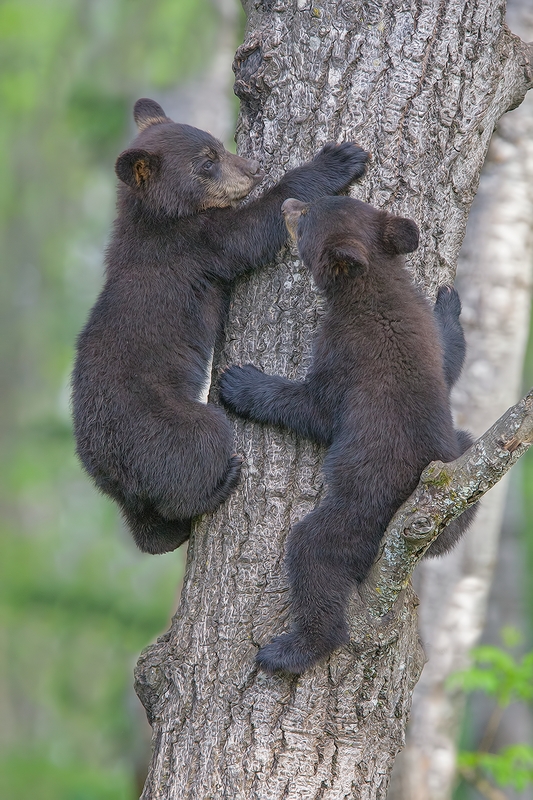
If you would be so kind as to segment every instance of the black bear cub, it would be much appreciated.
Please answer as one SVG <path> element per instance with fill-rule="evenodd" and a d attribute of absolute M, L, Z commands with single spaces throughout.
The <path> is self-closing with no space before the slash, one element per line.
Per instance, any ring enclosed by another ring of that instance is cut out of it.
<path fill-rule="evenodd" d="M 107 253 L 105 285 L 79 338 L 73 378 L 73 414 L 78 456 L 99 489 L 117 501 L 140 549 L 154 554 L 173 550 L 189 537 L 192 517 L 214 510 L 232 491 L 239 479 L 241 459 L 233 453 L 231 426 L 221 409 L 200 400 L 209 382 L 209 367 L 215 341 L 223 323 L 229 284 L 235 277 L 271 261 L 288 238 L 280 207 L 290 195 L 305 201 L 342 191 L 364 172 L 367 154 L 355 144 L 326 145 L 312 161 L 287 173 L 277 185 L 243 208 L 233 207 L 263 179 L 258 162 L 231 155 L 214 136 L 193 127 L 172 122 L 156 102 L 144 98 L 136 103 L 133 114 L 140 132 L 130 148 L 119 156 L 115 168 L 119 179 L 118 214 Z"/>
<path fill-rule="evenodd" d="M 454 288 L 441 287 L 434 310 L 414 285 L 404 267 L 402 255 L 418 247 L 418 228 L 412 220 L 394 216 L 350 197 L 322 198 L 309 205 L 291 198 L 282 205 L 287 225 L 297 240 L 300 255 L 326 299 L 326 311 L 314 343 L 312 364 L 303 382 L 293 382 L 278 376 L 268 376 L 251 365 L 230 367 L 221 377 L 221 398 L 227 407 L 240 415 L 262 423 L 279 425 L 328 446 L 323 468 L 328 492 L 318 506 L 292 528 L 287 541 L 286 562 L 291 590 L 292 630 L 259 649 L 257 664 L 269 673 L 281 670 L 299 674 L 349 640 L 345 611 L 351 591 L 367 576 L 390 518 L 416 487 L 422 470 L 433 460 L 452 461 L 470 445 L 470 436 L 453 428 L 448 392 L 460 373 L 465 352 L 464 335 L 459 322 L 460 302 Z M 444 530 L 427 553 L 435 556 L 451 548 L 470 522 L 475 511 L 470 508 Z"/>

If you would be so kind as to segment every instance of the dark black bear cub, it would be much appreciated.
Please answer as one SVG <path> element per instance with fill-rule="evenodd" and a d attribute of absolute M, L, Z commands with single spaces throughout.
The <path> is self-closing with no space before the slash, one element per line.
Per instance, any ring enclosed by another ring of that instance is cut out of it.
<path fill-rule="evenodd" d="M 416 486 L 423 468 L 436 458 L 445 462 L 456 458 L 470 443 L 468 435 L 454 430 L 449 404 L 449 390 L 461 370 L 465 349 L 459 318 L 460 304 L 456 291 L 446 286 L 440 289 L 434 315 L 428 302 L 416 288 L 405 270 L 402 255 L 418 247 L 418 229 L 413 221 L 388 214 L 353 198 L 324 198 L 309 205 L 290 198 L 282 206 L 288 227 L 297 239 L 300 255 L 326 299 L 326 312 L 314 343 L 312 366 L 303 382 L 293 382 L 278 376 L 269 376 L 250 365 L 229 368 L 221 377 L 221 396 L 226 406 L 241 415 L 260 422 L 284 426 L 329 447 L 323 466 L 328 491 L 321 503 L 289 532 L 286 560 L 291 589 L 292 630 L 259 649 L 258 664 L 270 674 L 278 669 L 299 674 L 349 640 L 345 611 L 353 586 L 365 578 L 378 552 L 380 540 L 393 514 Z M 445 529 L 428 553 L 434 556 L 452 547 L 470 521 L 474 510 L 470 509 Z"/>
<path fill-rule="evenodd" d="M 209 380 L 210 357 L 222 323 L 229 284 L 237 276 L 271 261 L 288 237 L 281 213 L 282 201 L 293 195 L 305 201 L 342 191 L 364 172 L 367 154 L 354 144 L 326 145 L 312 161 L 286 174 L 279 183 L 257 200 L 238 210 L 232 206 L 249 193 L 263 177 L 258 163 L 231 154 L 207 132 L 172 122 L 156 102 L 144 99 L 137 102 L 133 113 L 140 131 L 131 148 L 122 153 L 115 164 L 118 178 L 118 216 L 107 252 L 105 285 L 79 338 L 73 378 L 73 411 L 77 450 L 82 463 L 99 488 L 117 501 L 140 549 L 154 554 L 175 549 L 189 537 L 192 517 L 214 510 L 231 493 L 239 478 L 241 459 L 233 454 L 232 431 L 222 409 L 199 401 Z"/>

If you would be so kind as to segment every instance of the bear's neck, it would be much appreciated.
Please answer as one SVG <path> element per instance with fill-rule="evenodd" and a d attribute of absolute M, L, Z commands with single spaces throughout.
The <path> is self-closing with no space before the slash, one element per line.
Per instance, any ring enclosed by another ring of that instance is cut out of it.
<path fill-rule="evenodd" d="M 137 235 L 143 235 L 143 231 L 151 235 L 175 236 L 177 232 L 173 229 L 180 227 L 184 218 L 177 215 L 170 215 L 161 211 L 156 211 L 147 206 L 141 199 L 137 197 L 126 187 L 119 187 L 117 198 L 117 227 L 118 231 L 126 229 L 130 232 L 136 231 Z"/>
<path fill-rule="evenodd" d="M 388 259 L 385 264 L 373 265 L 362 274 L 349 276 L 340 276 L 329 284 L 323 293 L 326 299 L 327 308 L 333 312 L 346 316 L 355 313 L 359 314 L 385 308 L 393 310 L 398 305 L 402 305 L 404 298 L 415 296 L 419 292 L 404 267 L 403 257 L 400 256 L 394 259 Z"/>

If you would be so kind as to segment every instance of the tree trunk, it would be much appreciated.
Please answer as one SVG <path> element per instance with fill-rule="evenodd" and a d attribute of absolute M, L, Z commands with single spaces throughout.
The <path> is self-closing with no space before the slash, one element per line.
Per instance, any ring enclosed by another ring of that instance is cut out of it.
<path fill-rule="evenodd" d="M 533 96 L 529 95 L 521 106 L 500 121 L 492 139 L 458 263 L 457 285 L 463 302 L 462 318 L 468 345 L 465 369 L 453 397 L 458 424 L 478 436 L 519 394 L 528 327 L 533 259 Z M 460 691 L 445 688 L 450 673 L 467 667 L 469 652 L 481 635 L 498 546 L 507 482 L 503 481 L 484 499 L 473 527 L 463 542 L 444 559 L 420 564 L 415 584 L 421 603 L 420 632 L 429 661 L 415 690 L 406 746 L 396 765 L 389 800 L 450 800 L 455 780 L 456 743 L 464 700 Z M 509 0 L 507 12 L 511 28 L 526 39 L 533 39 L 533 9 L 529 0 Z"/>
<path fill-rule="evenodd" d="M 266 677 L 253 666 L 257 646 L 287 627 L 287 588 L 283 565 L 284 540 L 290 526 L 315 506 L 321 492 L 320 449 L 277 430 L 236 422 L 236 450 L 246 455 L 241 487 L 217 514 L 201 521 L 191 539 L 181 604 L 170 631 L 142 655 L 137 668 L 137 688 L 153 727 L 154 753 L 142 800 L 158 798 L 256 800 L 291 798 L 385 798 L 393 759 L 401 747 L 413 689 L 424 661 L 417 637 L 416 598 L 408 585 L 388 618 L 379 623 L 359 612 L 352 644 L 300 678 Z M 245 42 L 236 55 L 236 91 L 242 102 L 238 131 L 238 152 L 261 160 L 271 181 L 313 155 L 326 141 L 352 139 L 373 153 L 373 164 L 355 193 L 375 205 L 416 218 L 421 228 L 421 248 L 408 262 L 418 282 L 432 295 L 439 284 L 452 280 L 469 210 L 492 131 L 501 113 L 518 104 L 531 84 L 530 51 L 503 26 L 503 4 L 492 2 L 359 2 L 266 1 L 249 5 Z M 309 342 L 320 312 L 308 275 L 294 255 L 285 252 L 285 259 L 236 286 L 220 364 L 250 361 L 270 372 L 301 378 L 309 362 Z"/>

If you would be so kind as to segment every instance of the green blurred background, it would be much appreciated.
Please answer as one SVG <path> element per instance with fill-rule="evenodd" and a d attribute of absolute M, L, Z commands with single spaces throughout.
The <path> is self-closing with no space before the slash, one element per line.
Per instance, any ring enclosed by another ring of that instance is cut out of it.
<path fill-rule="evenodd" d="M 166 629 L 175 606 L 183 568 L 182 551 L 155 558 L 139 554 L 123 529 L 114 505 L 98 495 L 80 469 L 74 454 L 69 409 L 69 382 L 75 338 L 101 285 L 103 248 L 114 213 L 115 191 L 114 160 L 133 134 L 132 103 L 140 96 L 163 96 L 206 68 L 219 24 L 220 5 L 201 0 L 0 0 L 0 234 L 2 265 L 0 360 L 3 392 L 0 425 L 2 461 L 0 536 L 0 799 L 5 800 L 124 800 L 136 797 L 149 754 L 149 729 L 132 687 L 132 669 L 140 650 Z"/>
<path fill-rule="evenodd" d="M 69 381 L 75 338 L 101 285 L 103 248 L 114 212 L 114 159 L 133 133 L 130 111 L 137 96 L 163 97 L 204 71 L 214 57 L 224 3 L 203 0 L 0 0 L 0 233 L 2 265 L 0 360 L 3 392 L 0 431 L 2 462 L 0 534 L 0 800 L 131 800 L 138 797 L 149 753 L 149 729 L 132 687 L 132 669 L 140 650 L 165 629 L 175 608 L 183 567 L 183 552 L 155 558 L 137 553 L 113 505 L 98 495 L 80 469 L 74 454 L 69 411 Z M 525 491 L 520 525 L 524 532 L 532 528 L 533 498 Z M 525 486 L 533 486 L 533 459 L 525 459 L 517 474 Z M 234 13 L 229 51 L 238 44 L 243 18 Z M 533 572 L 533 539 L 523 535 L 529 566 Z M 532 586 L 524 590 L 524 606 L 533 609 Z M 533 382 L 533 358 L 529 355 L 526 384 Z"/>

